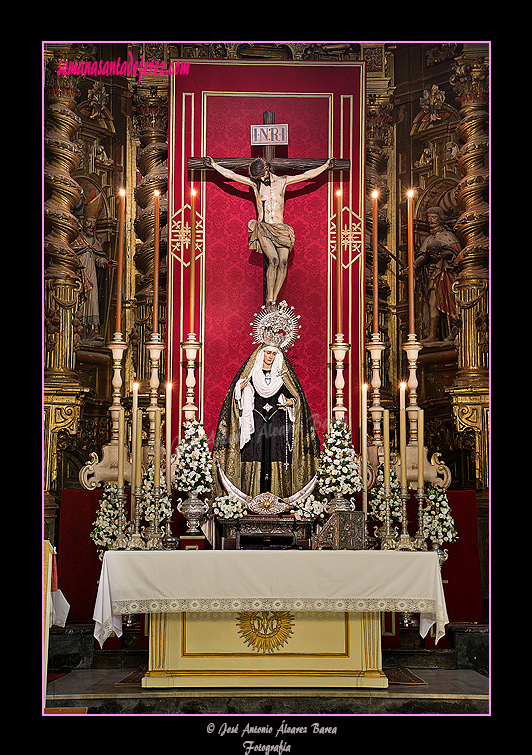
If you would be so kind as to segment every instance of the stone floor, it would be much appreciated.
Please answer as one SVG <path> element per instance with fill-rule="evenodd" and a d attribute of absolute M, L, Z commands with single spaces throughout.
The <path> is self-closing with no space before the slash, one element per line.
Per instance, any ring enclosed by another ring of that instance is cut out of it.
<path fill-rule="evenodd" d="M 427 684 L 415 686 L 392 684 L 386 689 L 258 689 L 250 690 L 228 689 L 143 689 L 140 685 L 123 687 L 115 684 L 136 669 L 97 669 L 75 670 L 47 684 L 45 708 L 86 707 L 89 715 L 177 715 L 200 718 L 201 726 L 205 726 L 205 716 L 278 716 L 407 715 L 490 715 L 490 685 L 488 677 L 468 669 L 409 669 Z"/>

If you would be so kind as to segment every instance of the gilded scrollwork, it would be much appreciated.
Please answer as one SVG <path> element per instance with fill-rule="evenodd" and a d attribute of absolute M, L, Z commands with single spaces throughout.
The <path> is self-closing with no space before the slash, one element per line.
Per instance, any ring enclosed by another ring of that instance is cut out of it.
<path fill-rule="evenodd" d="M 246 611 L 237 614 L 237 622 L 238 632 L 246 644 L 254 650 L 260 653 L 272 653 L 280 650 L 288 641 L 292 637 L 295 618 L 289 611 Z"/>

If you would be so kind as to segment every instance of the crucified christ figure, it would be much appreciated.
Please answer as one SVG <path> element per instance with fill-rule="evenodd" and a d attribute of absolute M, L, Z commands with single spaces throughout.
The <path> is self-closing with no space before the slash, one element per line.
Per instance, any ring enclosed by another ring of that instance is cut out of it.
<path fill-rule="evenodd" d="M 286 278 L 288 257 L 294 245 L 295 237 L 292 227 L 284 223 L 285 188 L 290 184 L 315 178 L 326 170 L 334 166 L 334 158 L 330 158 L 320 166 L 292 176 L 279 176 L 273 173 L 268 162 L 261 158 L 257 158 L 249 165 L 248 176 L 239 174 L 216 163 L 211 157 L 207 157 L 205 163 L 216 170 L 227 179 L 250 186 L 254 191 L 257 210 L 257 219 L 249 221 L 248 228 L 250 232 L 249 248 L 265 255 L 269 261 L 266 273 L 266 306 L 276 304 L 279 292 Z"/>

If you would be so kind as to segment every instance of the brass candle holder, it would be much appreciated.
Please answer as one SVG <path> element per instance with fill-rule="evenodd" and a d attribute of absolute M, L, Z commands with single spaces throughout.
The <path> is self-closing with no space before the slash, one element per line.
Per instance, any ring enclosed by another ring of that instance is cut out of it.
<path fill-rule="evenodd" d="M 128 540 L 123 527 L 125 519 L 125 504 L 126 496 L 124 487 L 123 485 L 118 487 L 117 494 L 118 509 L 117 536 L 111 548 L 114 550 L 126 549 L 128 544 Z"/>
<path fill-rule="evenodd" d="M 164 527 L 161 526 L 160 512 L 159 503 L 161 495 L 161 489 L 159 485 L 155 485 L 154 488 L 153 498 L 154 496 L 154 518 L 150 527 L 145 529 L 146 548 L 150 550 L 163 550 L 163 545 Z"/>
<path fill-rule="evenodd" d="M 396 539 L 396 532 L 392 531 L 390 514 L 391 506 L 390 502 L 391 500 L 391 489 L 389 486 L 385 486 L 386 515 L 385 516 L 384 531 L 381 538 L 381 550 L 391 550 L 396 549 L 397 540 Z"/>
<path fill-rule="evenodd" d="M 142 499 L 142 489 L 141 485 L 137 485 L 135 489 L 135 498 L 136 500 L 133 521 L 133 529 L 127 544 L 127 550 L 146 550 L 146 544 L 140 532 L 140 503 Z"/>
<path fill-rule="evenodd" d="M 402 516 L 401 527 L 401 533 L 398 538 L 395 546 L 397 550 L 416 550 L 414 538 L 409 535 L 408 529 L 407 503 L 409 496 L 408 487 L 401 487 Z"/>
<path fill-rule="evenodd" d="M 418 500 L 418 529 L 413 541 L 416 550 L 427 550 L 428 546 L 426 540 L 423 535 L 424 502 L 426 498 L 424 485 L 418 486 L 416 496 Z"/>

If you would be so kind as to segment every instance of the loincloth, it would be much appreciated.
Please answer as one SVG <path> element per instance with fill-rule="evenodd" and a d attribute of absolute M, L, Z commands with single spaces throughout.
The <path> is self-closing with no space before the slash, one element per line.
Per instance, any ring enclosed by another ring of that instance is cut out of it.
<path fill-rule="evenodd" d="M 295 242 L 295 234 L 293 228 L 286 224 L 280 223 L 272 224 L 256 220 L 250 220 L 248 224 L 248 230 L 251 234 L 249 238 L 249 248 L 261 254 L 262 251 L 260 239 L 266 237 L 278 248 L 286 248 L 290 251 L 293 247 Z"/>

